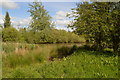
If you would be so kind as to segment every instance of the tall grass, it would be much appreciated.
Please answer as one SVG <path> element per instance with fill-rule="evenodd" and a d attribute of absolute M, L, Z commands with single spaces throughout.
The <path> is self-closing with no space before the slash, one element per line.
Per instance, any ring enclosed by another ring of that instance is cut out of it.
<path fill-rule="evenodd" d="M 13 67 L 13 68 L 18 66 L 29 65 L 33 64 L 34 63 L 43 63 L 45 61 L 49 61 L 54 59 L 55 58 L 59 58 L 66 57 L 66 56 L 71 54 L 72 53 L 74 49 L 73 50 L 74 46 L 72 49 L 73 44 L 70 44 L 65 46 L 65 44 L 56 44 L 58 45 L 54 44 L 42 44 L 44 45 L 39 45 L 39 47 L 33 49 L 33 47 L 32 49 L 30 45 L 27 47 L 31 49 L 26 49 L 26 46 L 27 45 L 23 46 L 20 45 L 20 48 L 24 48 L 21 50 L 16 51 L 18 52 L 11 52 L 10 54 L 10 52 L 6 54 L 6 53 L 1 54 L 3 55 L 3 67 Z M 27 50 L 25 52 L 24 49 L 25 49 Z"/>
<path fill-rule="evenodd" d="M 118 56 L 111 52 L 113 51 L 108 52 L 108 50 L 104 52 L 100 52 L 92 50 L 87 46 L 81 47 L 80 48 L 81 44 L 75 44 L 77 45 L 71 44 L 46 44 L 34 45 L 37 47 L 31 48 L 29 44 L 24 44 L 24 46 L 20 46 L 18 51 L 16 53 L 15 51 L 6 53 L 5 52 L 2 54 L 3 58 L 3 78 L 117 78 L 118 76 Z M 24 52 L 21 52 L 20 49 L 25 50 Z"/>
<path fill-rule="evenodd" d="M 47 62 L 40 65 L 41 64 L 34 64 L 30 66 L 17 67 L 14 69 L 12 69 L 4 70 L 3 77 L 6 78 L 38 78 L 118 78 L 118 56 L 106 55 L 104 55 L 103 53 L 95 51 L 91 51 L 80 49 L 79 49 L 71 55 L 66 57 L 62 58 L 62 60 L 56 60 L 51 62 Z M 102 54 L 103 55 L 96 55 L 98 54 Z"/>
<path fill-rule="evenodd" d="M 5 66 L 10 67 L 15 67 L 19 65 L 20 66 L 27 65 L 31 65 L 29 64 L 33 63 L 37 61 L 41 62 L 42 60 L 42 58 L 40 54 L 35 54 L 37 53 L 33 54 L 35 53 L 28 54 L 28 53 L 24 55 L 12 54 L 10 54 L 6 56 L 3 57 L 3 67 L 7 67 Z"/>
<path fill-rule="evenodd" d="M 32 44 L 22 43 L 18 43 L 6 42 L 7 43 L 2 43 L 2 53 L 13 53 L 11 52 L 15 53 L 13 52 L 19 52 L 21 50 L 32 50 L 38 48 L 38 45 L 36 44 Z"/>

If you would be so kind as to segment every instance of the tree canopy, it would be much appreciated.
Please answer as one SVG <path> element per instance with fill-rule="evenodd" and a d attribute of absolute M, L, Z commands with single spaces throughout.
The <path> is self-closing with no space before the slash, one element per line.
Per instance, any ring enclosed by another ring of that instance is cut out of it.
<path fill-rule="evenodd" d="M 119 23 L 120 15 L 120 3 L 118 2 L 92 2 L 94 3 L 82 2 L 84 3 L 79 3 L 77 4 L 77 8 L 72 9 L 74 10 L 73 13 L 75 18 L 74 21 L 68 26 L 73 28 L 75 29 L 74 33 L 75 32 L 79 34 L 83 34 L 87 35 L 88 38 L 89 36 L 90 41 L 92 41 L 95 45 L 93 46 L 96 46 L 98 50 L 100 50 L 105 47 L 110 45 L 111 44 L 112 44 L 114 51 L 117 51 L 120 43 L 119 33 L 120 31 L 120 25 L 119 27 L 120 21 Z M 108 43 L 109 41 L 110 43 Z"/>
<path fill-rule="evenodd" d="M 9 28 L 4 28 L 2 31 L 2 36 L 3 42 L 11 41 L 14 42 L 12 41 L 16 42 L 19 41 L 19 37 L 20 35 L 16 29 L 12 27 L 7 27 Z"/>
<path fill-rule="evenodd" d="M 6 14 L 4 22 L 4 28 L 7 28 L 11 26 L 10 17 L 8 12 L 6 12 Z"/>
<path fill-rule="evenodd" d="M 27 11 L 30 12 L 32 19 L 30 26 L 30 27 L 32 30 L 33 31 L 40 31 L 46 28 L 50 28 L 51 22 L 50 23 L 51 18 L 47 11 L 44 9 L 44 7 L 41 2 L 34 2 L 31 4 L 29 4 L 29 8 L 31 8 Z"/>

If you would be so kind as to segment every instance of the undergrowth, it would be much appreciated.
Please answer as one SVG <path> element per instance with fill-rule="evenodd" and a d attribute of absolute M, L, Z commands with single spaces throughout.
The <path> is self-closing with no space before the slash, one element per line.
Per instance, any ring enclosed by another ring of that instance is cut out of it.
<path fill-rule="evenodd" d="M 78 48 L 77 50 L 70 55 L 66 57 L 61 58 L 63 59 L 56 58 L 55 57 L 53 61 L 48 61 L 41 64 L 39 63 L 34 63 L 29 65 L 23 66 L 19 66 L 15 68 L 8 68 L 10 67 L 3 68 L 3 78 L 118 78 L 118 56 L 114 55 L 109 55 L 105 54 L 102 52 L 95 51 L 91 51 L 83 49 Z"/>

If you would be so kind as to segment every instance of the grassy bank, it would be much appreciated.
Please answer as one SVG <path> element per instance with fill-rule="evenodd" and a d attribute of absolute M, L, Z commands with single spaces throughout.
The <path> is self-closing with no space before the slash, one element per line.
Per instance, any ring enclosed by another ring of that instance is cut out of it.
<path fill-rule="evenodd" d="M 44 44 L 38 45 L 28 44 L 24 44 L 24 45 L 12 43 L 13 44 L 8 43 L 11 45 L 8 45 L 4 44 L 4 46 L 3 51 L 4 51 L 2 55 L 3 56 L 2 60 L 3 58 L 3 67 L 14 67 L 18 66 L 29 65 L 35 63 L 41 63 L 45 61 L 53 61 L 54 58 L 60 58 L 64 57 L 73 53 L 74 50 L 75 52 L 75 48 L 76 49 L 78 45 L 79 46 L 84 45 L 82 44 L 76 44 L 77 45 L 77 46 L 75 46 L 73 46 L 74 44 Z M 12 45 L 15 44 L 15 46 Z M 17 44 L 17 48 L 16 46 Z"/>
<path fill-rule="evenodd" d="M 55 57 L 53 61 L 46 61 L 42 63 L 34 63 L 29 65 L 19 66 L 18 66 L 14 68 L 7 67 L 3 67 L 3 78 L 118 78 L 118 56 L 117 56 L 112 53 L 104 52 L 90 51 L 78 48 L 77 48 L 76 52 L 74 52 L 70 55 L 61 59 Z M 109 55 L 110 54 L 112 55 Z"/>

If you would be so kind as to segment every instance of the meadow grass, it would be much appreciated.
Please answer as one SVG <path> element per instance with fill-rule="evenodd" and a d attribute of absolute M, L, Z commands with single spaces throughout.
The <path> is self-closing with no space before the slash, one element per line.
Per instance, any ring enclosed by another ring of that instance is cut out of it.
<path fill-rule="evenodd" d="M 12 53 L 16 52 L 17 53 L 18 51 L 18 54 L 21 49 L 22 51 L 25 50 L 33 50 L 39 47 L 38 46 L 37 44 L 32 44 L 22 43 L 18 43 L 8 42 L 4 42 L 6 43 L 2 43 L 2 48 L 1 46 L 2 50 L 2 53 Z"/>
<path fill-rule="evenodd" d="M 57 58 L 57 57 L 52 61 L 46 61 L 42 63 L 34 63 L 34 62 L 31 64 L 30 65 L 18 66 L 14 68 L 7 67 L 3 67 L 3 78 L 118 78 L 118 56 L 113 54 L 114 53 L 109 53 L 109 54 L 105 52 L 92 51 L 83 49 L 81 48 L 77 48 L 77 50 L 70 55 L 62 58 L 62 59 Z M 111 54 L 113 55 L 108 55 Z M 48 49 L 48 46 L 47 47 Z M 75 51 L 75 48 L 74 49 Z"/>
<path fill-rule="evenodd" d="M 24 48 L 23 49 L 19 49 L 16 53 L 15 51 L 7 53 L 7 52 L 2 54 L 3 58 L 2 57 L 3 61 L 3 67 L 11 67 L 11 68 L 13 67 L 26 65 L 30 65 L 30 64 L 39 62 L 40 63 L 45 62 L 43 61 L 53 60 L 53 58 L 61 58 L 70 54 L 71 52 L 72 54 L 73 49 L 71 47 L 74 45 L 72 44 L 66 45 L 66 46 L 63 44 L 41 44 L 43 45 L 39 45 L 37 48 L 31 49 L 31 48 L 29 49 L 25 49 L 24 45 L 23 46 Z M 30 45 L 28 46 L 27 44 L 28 48 L 30 47 Z"/>

